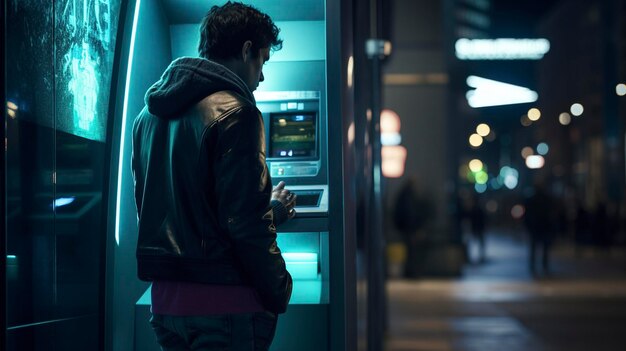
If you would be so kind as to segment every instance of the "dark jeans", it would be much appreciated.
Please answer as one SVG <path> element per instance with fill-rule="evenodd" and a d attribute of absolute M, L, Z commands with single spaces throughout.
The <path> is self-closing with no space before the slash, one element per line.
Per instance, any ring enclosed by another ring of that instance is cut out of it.
<path fill-rule="evenodd" d="M 277 320 L 276 314 L 268 312 L 259 312 L 257 313 L 235 314 L 200 316 L 185 316 L 153 315 L 150 322 L 163 351 L 215 350 L 226 351 L 245 351 L 268 350 L 274 336 Z"/>

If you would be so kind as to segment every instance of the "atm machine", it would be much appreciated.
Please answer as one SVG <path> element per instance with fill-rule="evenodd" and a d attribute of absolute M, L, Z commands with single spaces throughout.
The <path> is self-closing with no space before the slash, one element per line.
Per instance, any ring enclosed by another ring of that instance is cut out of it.
<path fill-rule="evenodd" d="M 356 328 L 354 254 L 354 236 L 345 218 L 353 209 L 349 187 L 344 186 L 352 177 L 344 159 L 350 122 L 351 52 L 351 8 L 348 1 L 302 0 L 245 1 L 269 14 L 281 30 L 280 36 L 284 41 L 282 50 L 274 52 L 264 68 L 265 80 L 255 92 L 258 107 L 263 116 L 266 130 L 267 164 L 274 184 L 284 180 L 288 188 L 297 194 L 297 217 L 278 227 L 278 243 L 294 281 L 292 298 L 286 313 L 280 316 L 272 350 L 356 350 Z M 200 21 L 211 6 L 226 3 L 221 0 L 138 0 L 129 2 L 123 27 L 122 43 L 118 53 L 120 57 L 115 122 L 113 129 L 110 198 L 111 230 L 108 248 L 106 350 L 158 350 L 149 322 L 150 285 L 137 280 L 135 266 L 136 224 L 130 163 L 130 135 L 133 119 L 143 107 L 143 94 L 173 59 L 183 56 L 196 56 Z"/>

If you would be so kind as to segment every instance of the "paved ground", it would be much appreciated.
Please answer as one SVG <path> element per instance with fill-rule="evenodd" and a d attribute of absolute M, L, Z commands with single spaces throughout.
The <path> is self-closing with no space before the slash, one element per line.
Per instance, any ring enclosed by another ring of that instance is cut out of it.
<path fill-rule="evenodd" d="M 562 351 L 626 351 L 626 251 L 614 250 L 610 253 L 591 250 L 576 251 L 567 245 L 557 246 L 554 254 L 553 269 L 551 275 L 535 278 L 527 273 L 525 245 L 517 237 L 492 234 L 489 238 L 488 259 L 486 263 L 468 266 L 463 278 L 447 280 L 391 280 L 388 284 L 389 306 L 389 328 L 386 346 L 386 351 L 445 351 L 449 350 L 476 351 Z"/>

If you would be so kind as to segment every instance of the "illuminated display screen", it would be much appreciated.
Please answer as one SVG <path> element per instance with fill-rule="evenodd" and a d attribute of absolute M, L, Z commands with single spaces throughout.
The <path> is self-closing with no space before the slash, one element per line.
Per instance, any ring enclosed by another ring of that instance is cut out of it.
<path fill-rule="evenodd" d="M 66 0 L 57 2 L 56 9 L 57 13 L 55 26 L 56 34 L 55 43 L 57 56 L 56 63 L 56 128 L 69 133 L 92 140 L 104 141 L 105 137 L 116 37 L 120 5 L 120 0 Z"/>
<path fill-rule="evenodd" d="M 280 114 L 270 114 L 270 136 L 269 157 L 274 158 L 314 158 L 317 156 L 316 137 L 316 117 L 315 113 L 289 113 L 291 114 L 282 113 Z"/>
<path fill-rule="evenodd" d="M 20 58 L 12 63 L 7 71 L 7 97 L 16 107 L 9 113 L 13 119 L 24 120 L 92 140 L 105 141 L 106 130 L 116 38 L 122 0 L 62 0 L 52 1 L 30 0 L 15 0 L 6 9 L 12 21 L 7 26 L 7 48 L 11 48 L 11 57 Z"/>

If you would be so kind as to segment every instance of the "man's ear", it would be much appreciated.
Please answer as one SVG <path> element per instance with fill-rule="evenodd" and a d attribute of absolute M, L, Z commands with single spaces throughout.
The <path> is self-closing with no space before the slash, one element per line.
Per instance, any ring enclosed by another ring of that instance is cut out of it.
<path fill-rule="evenodd" d="M 251 51 L 252 43 L 250 40 L 246 40 L 242 46 L 241 56 L 243 60 L 244 63 L 246 63 L 251 56 Z"/>

